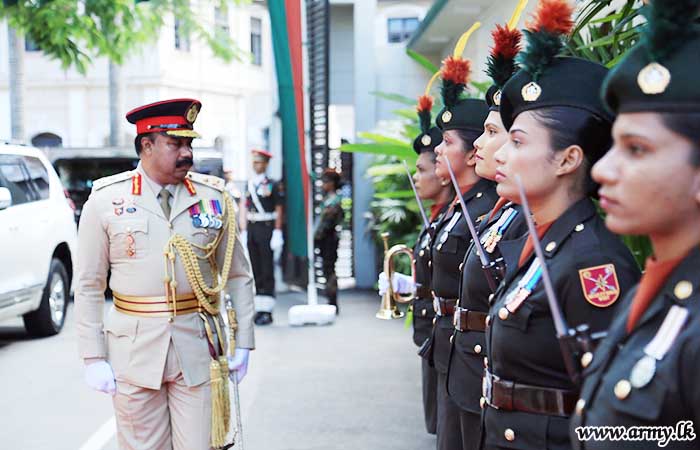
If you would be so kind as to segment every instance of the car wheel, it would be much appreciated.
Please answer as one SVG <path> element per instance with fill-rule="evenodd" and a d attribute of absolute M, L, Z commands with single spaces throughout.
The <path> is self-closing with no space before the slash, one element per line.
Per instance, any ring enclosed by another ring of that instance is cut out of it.
<path fill-rule="evenodd" d="M 63 264 L 59 259 L 52 259 L 47 282 L 44 288 L 40 305 L 38 309 L 23 316 L 25 327 L 29 334 L 36 337 L 42 337 L 55 335 L 59 333 L 64 325 L 69 297 L 69 285 L 67 272 Z"/>

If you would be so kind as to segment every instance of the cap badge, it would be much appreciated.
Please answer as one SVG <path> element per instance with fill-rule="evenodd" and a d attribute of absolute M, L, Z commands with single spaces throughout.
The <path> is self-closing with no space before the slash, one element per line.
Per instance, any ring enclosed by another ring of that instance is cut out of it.
<path fill-rule="evenodd" d="M 452 117 L 452 113 L 449 110 L 445 110 L 447 111 L 444 111 L 441 117 L 443 122 L 445 123 L 449 123 L 451 121 Z"/>
<path fill-rule="evenodd" d="M 432 140 L 430 136 L 426 134 L 424 134 L 421 139 L 421 143 L 425 146 L 429 146 L 431 144 Z"/>
<path fill-rule="evenodd" d="M 199 108 L 196 104 L 192 104 L 189 108 L 186 113 L 186 120 L 190 123 L 194 123 L 197 117 L 199 112 Z"/>
<path fill-rule="evenodd" d="M 522 88 L 521 93 L 523 99 L 528 102 L 534 102 L 541 96 L 542 90 L 541 88 L 536 82 L 532 81 L 527 84 Z"/>
<path fill-rule="evenodd" d="M 650 95 L 660 94 L 664 92 L 670 83 L 671 79 L 671 75 L 668 69 L 659 63 L 653 62 L 643 68 L 639 73 L 637 79 L 638 84 L 643 93 Z"/>
<path fill-rule="evenodd" d="M 493 100 L 494 105 L 499 106 L 500 106 L 501 102 L 502 91 L 499 88 L 494 94 L 492 98 Z"/>

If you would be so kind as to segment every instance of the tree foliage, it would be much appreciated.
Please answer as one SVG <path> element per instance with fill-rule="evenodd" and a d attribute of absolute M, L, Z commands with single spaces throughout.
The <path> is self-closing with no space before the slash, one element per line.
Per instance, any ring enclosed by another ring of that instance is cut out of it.
<path fill-rule="evenodd" d="M 44 53 L 51 58 L 59 60 L 64 69 L 72 67 L 84 74 L 94 57 L 103 56 L 119 64 L 132 52 L 144 44 L 156 41 L 167 17 L 174 17 L 178 19 L 184 33 L 188 33 L 206 43 L 215 56 L 228 62 L 240 58 L 244 55 L 228 34 L 219 33 L 214 20 L 214 8 L 226 9 L 244 0 L 152 0 L 145 1 L 131 0 L 21 0 L 16 2 L 5 2 L 6 6 L 0 8 L 0 16 L 8 21 L 9 25 L 29 39 Z"/>

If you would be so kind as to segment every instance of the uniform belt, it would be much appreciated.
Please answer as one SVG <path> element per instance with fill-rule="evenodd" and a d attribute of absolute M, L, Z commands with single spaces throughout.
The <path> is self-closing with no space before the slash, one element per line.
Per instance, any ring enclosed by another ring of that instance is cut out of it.
<path fill-rule="evenodd" d="M 258 212 L 252 213 L 254 212 L 248 212 L 247 217 L 248 222 L 259 222 L 272 221 L 277 219 L 277 212 L 266 212 L 262 213 Z"/>
<path fill-rule="evenodd" d="M 573 412 L 578 398 L 578 392 L 574 391 L 528 385 L 501 379 L 486 370 L 481 391 L 487 405 L 499 409 L 509 411 L 517 411 L 536 414 L 549 415 L 567 417 Z"/>
<path fill-rule="evenodd" d="M 178 295 L 175 301 L 169 300 L 164 296 L 132 296 L 120 294 L 113 292 L 113 303 L 116 309 L 125 314 L 146 317 L 167 317 L 178 316 L 197 312 L 201 311 L 197 299 L 193 293 Z"/>
<path fill-rule="evenodd" d="M 465 308 L 455 307 L 453 322 L 455 329 L 461 332 L 474 331 L 485 332 L 487 313 L 469 310 Z"/>
<path fill-rule="evenodd" d="M 433 299 L 433 306 L 435 311 L 437 315 L 444 316 L 449 316 L 454 314 L 457 299 L 451 299 L 440 297 L 435 296 Z"/>
<path fill-rule="evenodd" d="M 419 298 L 428 299 L 432 298 L 432 294 L 430 288 L 426 286 L 420 285 L 416 287 L 416 298 Z"/>

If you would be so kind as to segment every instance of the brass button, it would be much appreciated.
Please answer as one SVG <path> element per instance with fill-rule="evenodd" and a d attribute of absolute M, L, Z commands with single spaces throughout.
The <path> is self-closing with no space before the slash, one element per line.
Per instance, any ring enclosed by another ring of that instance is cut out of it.
<path fill-rule="evenodd" d="M 581 223 L 581 224 L 576 225 L 575 230 L 576 232 L 580 232 L 581 231 L 586 227 L 583 226 L 585 225 Z"/>
<path fill-rule="evenodd" d="M 484 368 L 488 368 L 488 359 L 489 358 L 485 357 L 483 359 Z"/>
<path fill-rule="evenodd" d="M 593 359 L 593 355 L 591 352 L 587 352 L 582 355 L 581 360 L 581 364 L 583 368 L 585 368 L 589 366 Z"/>
<path fill-rule="evenodd" d="M 476 194 L 476 198 L 478 198 L 482 197 L 483 193 L 481 192 L 480 192 Z"/>
<path fill-rule="evenodd" d="M 493 298 L 494 298 L 494 294 L 492 292 L 490 295 L 489 293 L 488 299 L 489 303 L 492 302 Z"/>
<path fill-rule="evenodd" d="M 421 312 L 421 314 L 424 318 L 427 314 L 427 309 L 425 308 L 423 308 Z"/>
<path fill-rule="evenodd" d="M 485 324 L 487 328 L 488 326 L 489 328 L 491 320 L 491 316 L 487 316 L 485 320 Z"/>
<path fill-rule="evenodd" d="M 452 343 L 453 343 L 454 337 L 454 335 L 451 335 L 449 339 L 449 342 Z"/>
<path fill-rule="evenodd" d="M 515 440 L 515 431 L 509 428 L 505 430 L 504 435 L 504 436 L 507 441 L 511 441 L 511 442 Z"/>
<path fill-rule="evenodd" d="M 168 320 L 169 323 L 172 323 L 174 321 L 173 317 L 169 317 Z"/>
<path fill-rule="evenodd" d="M 617 398 L 621 400 L 625 399 L 629 396 L 632 387 L 630 381 L 624 379 L 617 382 L 614 388 L 614 393 Z"/>
<path fill-rule="evenodd" d="M 691 296 L 693 291 L 693 285 L 688 281 L 684 280 L 677 283 L 674 289 L 674 295 L 680 300 L 684 300 Z"/>
<path fill-rule="evenodd" d="M 132 232 L 132 228 L 131 227 L 127 227 L 126 231 L 129 233 Z"/>
<path fill-rule="evenodd" d="M 582 399 L 582 398 L 578 400 L 575 407 L 575 411 L 577 415 L 581 415 L 585 407 L 586 403 L 585 399 Z"/>
<path fill-rule="evenodd" d="M 423 249 L 419 251 L 419 256 L 422 257 L 424 256 L 425 252 Z"/>
<path fill-rule="evenodd" d="M 483 397 L 481 397 L 480 400 L 480 406 L 482 410 L 484 408 L 486 403 L 486 399 Z"/>
<path fill-rule="evenodd" d="M 477 344 L 476 344 L 473 349 L 476 354 L 480 354 L 482 350 L 482 349 L 481 345 Z"/>
<path fill-rule="evenodd" d="M 556 247 L 556 242 L 552 241 L 547 244 L 545 250 L 548 252 L 552 252 Z"/>
<path fill-rule="evenodd" d="M 503 307 L 499 310 L 498 315 L 501 320 L 505 320 L 507 319 L 509 314 L 508 310 L 504 307 Z"/>
<path fill-rule="evenodd" d="M 173 224 L 169 222 L 168 223 L 168 228 L 171 229 L 173 228 Z"/>

